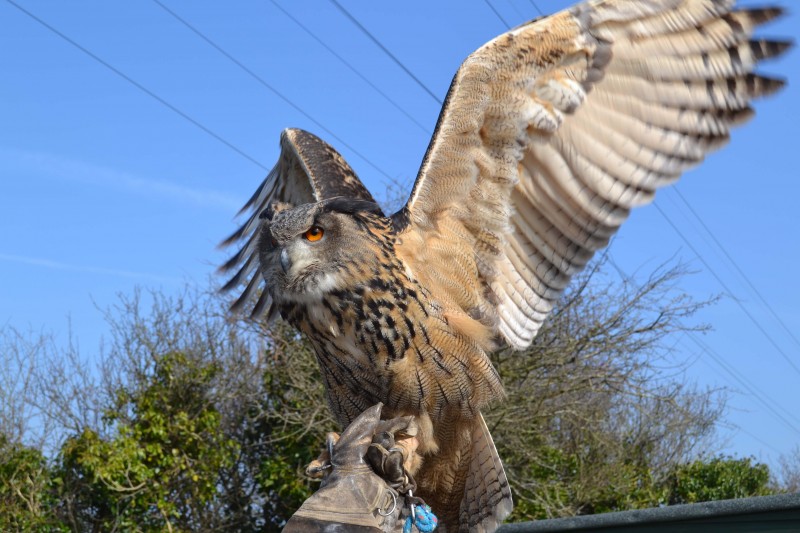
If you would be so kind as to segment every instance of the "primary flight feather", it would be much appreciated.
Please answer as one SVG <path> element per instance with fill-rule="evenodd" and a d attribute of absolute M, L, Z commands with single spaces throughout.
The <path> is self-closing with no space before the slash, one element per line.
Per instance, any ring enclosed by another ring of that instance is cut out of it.
<path fill-rule="evenodd" d="M 492 531 L 510 511 L 512 495 L 480 410 L 502 395 L 502 387 L 487 354 L 504 344 L 520 349 L 529 345 L 567 284 L 610 239 L 634 207 L 649 203 L 659 187 L 669 184 L 728 140 L 730 128 L 752 117 L 751 100 L 781 89 L 783 81 L 755 73 L 758 61 L 782 54 L 790 43 L 752 38 L 754 28 L 782 14 L 778 8 L 738 9 L 728 0 L 595 0 L 517 27 L 484 45 L 468 57 L 456 73 L 408 202 L 399 212 L 387 218 L 351 168 L 333 148 L 310 133 L 290 128 L 282 133 L 279 161 L 244 208 L 251 216 L 224 244 L 241 248 L 221 269 L 236 272 L 224 288 L 245 287 L 232 309 L 238 311 L 253 303 L 252 315 L 271 317 L 278 313 L 308 336 L 316 351 L 331 408 L 343 427 L 377 401 L 385 404 L 384 416 L 415 415 L 421 424 L 420 440 L 424 463 L 417 477 L 421 494 L 440 516 L 444 531 Z"/>

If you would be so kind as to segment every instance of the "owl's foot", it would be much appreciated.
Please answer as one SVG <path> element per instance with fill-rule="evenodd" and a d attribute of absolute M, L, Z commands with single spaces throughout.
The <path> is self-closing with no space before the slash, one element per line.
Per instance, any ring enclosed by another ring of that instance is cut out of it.
<path fill-rule="evenodd" d="M 399 417 L 393 419 L 382 421 L 377 428 L 365 457 L 376 473 L 380 476 L 393 488 L 401 493 L 406 493 L 409 489 L 413 490 L 417 487 L 412 476 L 418 469 L 422 459 L 416 451 L 419 445 L 417 437 L 418 429 L 414 417 Z"/>

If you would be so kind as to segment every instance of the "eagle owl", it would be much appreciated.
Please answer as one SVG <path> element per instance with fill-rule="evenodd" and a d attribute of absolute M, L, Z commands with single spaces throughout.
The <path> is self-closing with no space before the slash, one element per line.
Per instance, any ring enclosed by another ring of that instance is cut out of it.
<path fill-rule="evenodd" d="M 409 199 L 400 211 L 387 217 L 347 163 L 332 147 L 308 132 L 289 128 L 282 133 L 280 159 L 243 209 L 251 215 L 223 244 L 241 246 L 221 270 L 236 271 L 224 288 L 245 287 L 232 307 L 237 312 L 251 305 L 254 317 L 283 317 L 305 334 L 314 346 L 331 409 L 343 427 L 377 401 L 385 404 L 384 417 L 415 415 L 420 423 L 420 450 L 425 460 L 417 476 L 419 492 L 433 507 L 446 531 L 491 531 L 512 510 L 510 488 L 480 410 L 504 394 L 488 353 L 500 347 L 527 348 L 569 281 L 615 233 L 633 207 L 651 202 L 657 188 L 671 183 L 728 139 L 730 129 L 752 116 L 751 99 L 777 91 L 784 82 L 754 73 L 757 61 L 781 54 L 789 43 L 751 38 L 755 27 L 780 15 L 777 8 L 735 9 L 729 0 L 595 0 L 520 26 L 492 40 L 470 55 L 456 73 Z"/>

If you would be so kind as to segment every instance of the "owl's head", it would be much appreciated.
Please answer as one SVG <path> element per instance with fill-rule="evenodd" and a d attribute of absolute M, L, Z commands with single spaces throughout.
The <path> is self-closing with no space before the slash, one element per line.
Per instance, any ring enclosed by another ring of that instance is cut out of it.
<path fill-rule="evenodd" d="M 376 232 L 368 230 L 380 221 L 385 221 L 379 206 L 373 202 L 343 198 L 334 198 L 319 202 L 293 207 L 283 204 L 272 205 L 260 215 L 264 222 L 260 230 L 258 249 L 261 273 L 266 281 L 273 298 L 277 301 L 287 301 L 314 302 L 332 290 L 346 288 L 351 282 L 353 265 L 365 266 L 378 260 L 373 246 L 369 246 L 376 238 Z"/>

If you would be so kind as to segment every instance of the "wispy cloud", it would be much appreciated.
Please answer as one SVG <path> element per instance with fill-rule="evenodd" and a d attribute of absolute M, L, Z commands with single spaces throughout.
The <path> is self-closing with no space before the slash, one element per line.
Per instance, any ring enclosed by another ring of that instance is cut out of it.
<path fill-rule="evenodd" d="M 165 180 L 141 177 L 122 171 L 59 155 L 5 147 L 0 147 L 0 164 L 6 167 L 6 171 L 17 171 L 46 173 L 48 177 L 118 189 L 143 195 L 204 207 L 218 208 L 233 212 L 237 211 L 243 203 L 242 199 L 219 191 L 181 185 Z"/>
<path fill-rule="evenodd" d="M 180 278 L 116 269 L 89 266 L 75 265 L 47 259 L 9 254 L 0 253 L 0 261 L 5 261 L 52 269 L 92 274 L 97 274 L 139 279 L 145 279 L 153 281 L 169 283 L 177 283 L 182 281 Z"/>

